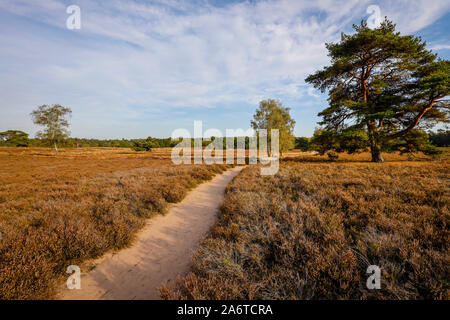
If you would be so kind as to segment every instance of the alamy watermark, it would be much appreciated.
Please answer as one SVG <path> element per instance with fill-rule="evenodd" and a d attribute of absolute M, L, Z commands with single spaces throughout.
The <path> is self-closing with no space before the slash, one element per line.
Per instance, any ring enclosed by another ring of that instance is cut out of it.
<path fill-rule="evenodd" d="M 255 131 L 251 129 L 246 130 L 240 129 L 226 129 L 225 135 L 218 129 L 212 128 L 203 132 L 203 125 L 202 121 L 194 121 L 194 133 L 192 136 L 189 130 L 183 128 L 177 129 L 172 132 L 171 138 L 175 140 L 180 138 L 180 142 L 172 149 L 171 158 L 174 164 L 211 164 L 246 164 L 246 159 L 248 159 L 248 164 L 257 164 L 258 162 L 264 165 L 270 165 L 267 167 L 261 167 L 261 175 L 273 175 L 277 173 L 279 168 L 279 129 L 271 129 L 270 132 L 264 129 Z M 203 141 L 211 142 L 203 148 Z"/>
<path fill-rule="evenodd" d="M 71 290 L 76 289 L 81 289 L 81 271 L 79 266 L 75 265 L 71 265 L 67 267 L 66 273 L 71 274 L 68 278 L 66 282 L 67 288 Z"/>
<path fill-rule="evenodd" d="M 366 281 L 366 285 L 369 290 L 377 289 L 377 290 L 381 289 L 381 270 L 379 266 L 375 265 L 371 265 L 367 268 L 366 273 L 370 275 Z"/>
<path fill-rule="evenodd" d="M 370 29 L 374 29 L 379 27 L 380 26 L 382 22 L 381 11 L 380 7 L 377 5 L 371 5 L 367 8 L 366 12 L 367 14 L 371 14 L 370 15 L 367 20 L 367 25 Z"/>
<path fill-rule="evenodd" d="M 71 5 L 67 7 L 66 12 L 66 13 L 70 15 L 67 19 L 66 22 L 66 27 L 70 30 L 77 30 L 81 29 L 81 10 L 79 6 L 75 5 Z"/>

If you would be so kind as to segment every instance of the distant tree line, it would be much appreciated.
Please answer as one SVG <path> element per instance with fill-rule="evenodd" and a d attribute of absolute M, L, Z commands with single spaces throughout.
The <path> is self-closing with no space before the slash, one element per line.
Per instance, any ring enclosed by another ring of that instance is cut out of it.
<path fill-rule="evenodd" d="M 149 151 L 154 148 L 168 148 L 176 146 L 180 141 L 180 139 L 162 138 L 157 138 L 149 137 L 146 139 L 98 139 L 76 138 L 67 138 L 59 142 L 59 147 L 66 148 L 104 147 L 125 148 L 131 148 L 137 151 Z M 29 134 L 19 130 L 9 130 L 4 132 L 0 132 L 0 146 L 29 147 L 53 147 L 52 142 L 45 139 L 35 138 L 29 138 Z M 295 137 L 294 148 L 305 152 L 310 151 L 321 151 L 320 147 L 324 142 L 322 141 L 318 142 L 318 139 L 324 139 L 323 134 L 316 131 L 315 137 Z M 431 131 L 427 133 L 421 132 L 435 147 L 450 147 L 450 130 L 444 130 L 440 129 L 435 132 Z M 217 138 L 212 136 L 209 140 L 202 140 L 202 146 L 207 146 Z M 245 148 L 249 149 L 249 137 L 245 137 Z M 223 142 L 223 150 L 227 149 L 226 139 L 224 137 Z M 234 147 L 237 147 L 237 138 L 234 138 Z M 192 148 L 194 145 L 194 139 L 190 139 Z"/>
<path fill-rule="evenodd" d="M 361 136 L 354 140 L 350 135 L 347 139 L 335 140 L 332 134 L 328 135 L 323 130 L 319 129 L 315 131 L 315 132 L 313 137 L 295 137 L 295 144 L 294 148 L 304 152 L 309 151 L 316 151 L 320 153 L 324 153 L 329 150 L 338 150 L 338 152 L 346 151 L 352 153 L 352 148 L 356 150 L 365 149 L 356 142 L 361 141 Z M 420 142 L 421 144 L 429 143 L 434 147 L 450 147 L 450 130 L 443 130 L 441 129 L 434 132 L 430 131 L 426 132 L 418 130 L 415 135 L 416 143 Z M 399 144 L 392 145 L 390 149 L 385 149 L 386 152 L 399 151 L 408 152 L 407 148 L 408 144 L 403 145 Z M 414 141 L 410 140 L 408 145 L 414 145 Z M 364 141 L 364 132 L 361 132 L 362 138 Z"/>
<path fill-rule="evenodd" d="M 450 147 L 450 130 L 443 130 L 441 129 L 436 132 L 429 132 L 429 138 L 431 142 L 431 143 L 437 147 Z"/>
<path fill-rule="evenodd" d="M 170 138 L 159 139 L 150 137 L 146 139 L 98 139 L 74 138 L 68 137 L 70 138 L 63 139 L 58 142 L 58 147 L 66 148 L 97 147 L 135 148 L 149 143 L 150 140 L 152 148 L 167 147 L 173 147 L 179 142 Z M 32 147 L 53 147 L 53 142 L 42 138 L 29 138 L 29 134 L 18 130 L 9 130 L 4 132 L 0 132 L 0 146 Z"/>

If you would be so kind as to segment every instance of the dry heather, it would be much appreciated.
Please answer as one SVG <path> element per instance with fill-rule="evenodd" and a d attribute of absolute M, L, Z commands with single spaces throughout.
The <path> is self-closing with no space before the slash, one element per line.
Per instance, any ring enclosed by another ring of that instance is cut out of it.
<path fill-rule="evenodd" d="M 157 213 L 164 213 L 169 203 L 180 201 L 190 188 L 224 170 L 226 166 L 216 165 L 212 166 L 200 165 L 174 166 L 171 161 L 153 160 L 154 154 L 134 154 L 130 151 L 93 149 L 64 150 L 56 157 L 51 150 L 37 149 L 0 148 L 0 299 L 33 299 L 53 297 L 58 277 L 65 274 L 67 266 L 80 263 L 87 259 L 98 257 L 110 249 L 118 249 L 130 244 L 136 231 L 144 225 L 145 219 Z"/>
<path fill-rule="evenodd" d="M 449 299 L 450 276 L 449 271 L 449 186 L 450 178 L 448 161 L 402 162 L 380 164 L 362 163 L 316 163 L 285 161 L 276 176 L 260 176 L 258 167 L 248 167 L 228 186 L 225 200 L 217 223 L 195 256 L 192 271 L 173 288 L 165 287 L 161 288 L 162 297 L 168 299 L 400 299 Z M 381 269 L 381 290 L 368 290 L 366 269 L 370 265 L 378 265 Z"/>

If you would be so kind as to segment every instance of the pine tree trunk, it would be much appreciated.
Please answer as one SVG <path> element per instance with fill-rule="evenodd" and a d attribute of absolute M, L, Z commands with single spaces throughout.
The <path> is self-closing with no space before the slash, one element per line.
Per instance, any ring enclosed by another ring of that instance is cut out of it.
<path fill-rule="evenodd" d="M 379 142 L 379 138 L 376 131 L 375 126 L 373 123 L 368 123 L 368 132 L 370 144 L 370 148 L 372 157 L 372 162 L 379 163 L 385 162 L 384 161 L 384 160 L 381 153 L 381 147 Z"/>
<path fill-rule="evenodd" d="M 380 163 L 384 162 L 384 160 L 382 156 L 381 149 L 378 144 L 373 144 L 375 145 L 371 146 L 372 162 Z"/>
<path fill-rule="evenodd" d="M 56 153 L 57 154 L 58 154 L 58 150 L 56 142 L 55 141 L 54 145 Z"/>

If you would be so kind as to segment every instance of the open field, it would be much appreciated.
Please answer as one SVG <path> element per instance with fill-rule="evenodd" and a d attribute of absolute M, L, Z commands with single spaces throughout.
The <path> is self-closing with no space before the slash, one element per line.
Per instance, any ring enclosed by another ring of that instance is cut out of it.
<path fill-rule="evenodd" d="M 369 164 L 370 154 L 341 155 L 336 162 L 330 162 L 327 156 L 319 156 L 294 150 L 286 154 L 278 174 L 273 177 L 260 177 L 258 167 L 250 166 L 239 175 L 228 188 L 220 219 L 196 256 L 193 270 L 175 290 L 163 288 L 163 298 L 263 298 L 448 298 L 449 188 L 450 175 L 448 155 L 436 161 L 422 155 L 410 156 L 387 154 L 385 164 Z M 147 218 L 166 212 L 169 204 L 182 200 L 188 190 L 226 169 L 226 165 L 172 165 L 169 148 L 156 149 L 151 152 L 137 152 L 123 148 L 93 148 L 61 149 L 57 156 L 52 149 L 3 147 L 0 153 L 0 299 L 33 299 L 54 297 L 57 287 L 68 275 L 64 272 L 69 264 L 79 264 L 102 256 L 105 252 L 129 246 L 138 230 L 143 227 Z M 365 270 L 368 264 L 379 264 L 383 271 L 382 290 L 376 292 L 365 290 Z"/>
<path fill-rule="evenodd" d="M 170 160 L 159 160 L 158 152 L 138 153 L 125 149 L 82 148 L 78 149 L 62 149 L 56 157 L 52 149 L 36 148 L 0 148 L 0 299 L 32 299 L 52 297 L 59 277 L 64 276 L 67 266 L 100 256 L 108 250 L 122 248 L 130 244 L 134 235 L 144 224 L 146 218 L 166 211 L 168 204 L 180 201 L 190 189 L 227 168 L 223 165 L 173 165 Z M 171 154 L 163 150 L 164 155 Z"/>
<path fill-rule="evenodd" d="M 276 176 L 260 176 L 258 167 L 249 166 L 228 186 L 218 221 L 194 257 L 193 270 L 176 285 L 161 288 L 162 297 L 168 299 L 450 299 L 449 245 L 450 235 L 449 223 L 450 161 L 407 161 L 407 157 L 386 154 L 386 159 L 395 161 L 382 164 L 359 162 L 368 155 L 344 156 L 345 161 L 325 163 L 327 157 L 302 157 L 283 161 Z M 378 265 L 381 269 L 381 290 L 368 290 L 366 286 L 368 265 Z"/>
<path fill-rule="evenodd" d="M 283 159 L 301 162 L 371 162 L 371 154 L 368 152 L 363 152 L 354 154 L 340 153 L 337 159 L 333 161 L 326 155 L 320 155 L 316 152 L 303 152 L 300 150 L 294 149 L 296 150 L 291 150 L 283 154 Z M 450 160 L 450 148 L 439 148 L 443 153 L 434 157 L 426 155 L 422 153 L 404 154 L 400 154 L 399 152 L 387 153 L 383 153 L 383 156 L 387 162 L 411 162 L 437 160 L 437 161 Z"/>
<path fill-rule="evenodd" d="M 170 159 L 171 149 L 169 148 L 156 148 L 151 151 L 153 152 L 137 152 L 127 148 L 94 148 L 96 147 L 88 148 L 60 148 L 57 155 L 53 148 L 47 148 L 31 147 L 27 148 L 7 147 L 0 147 L 0 156 L 28 156 L 33 158 L 52 158 L 77 159 L 83 158 L 88 159 L 118 159 L 128 158 L 135 159 Z"/>

